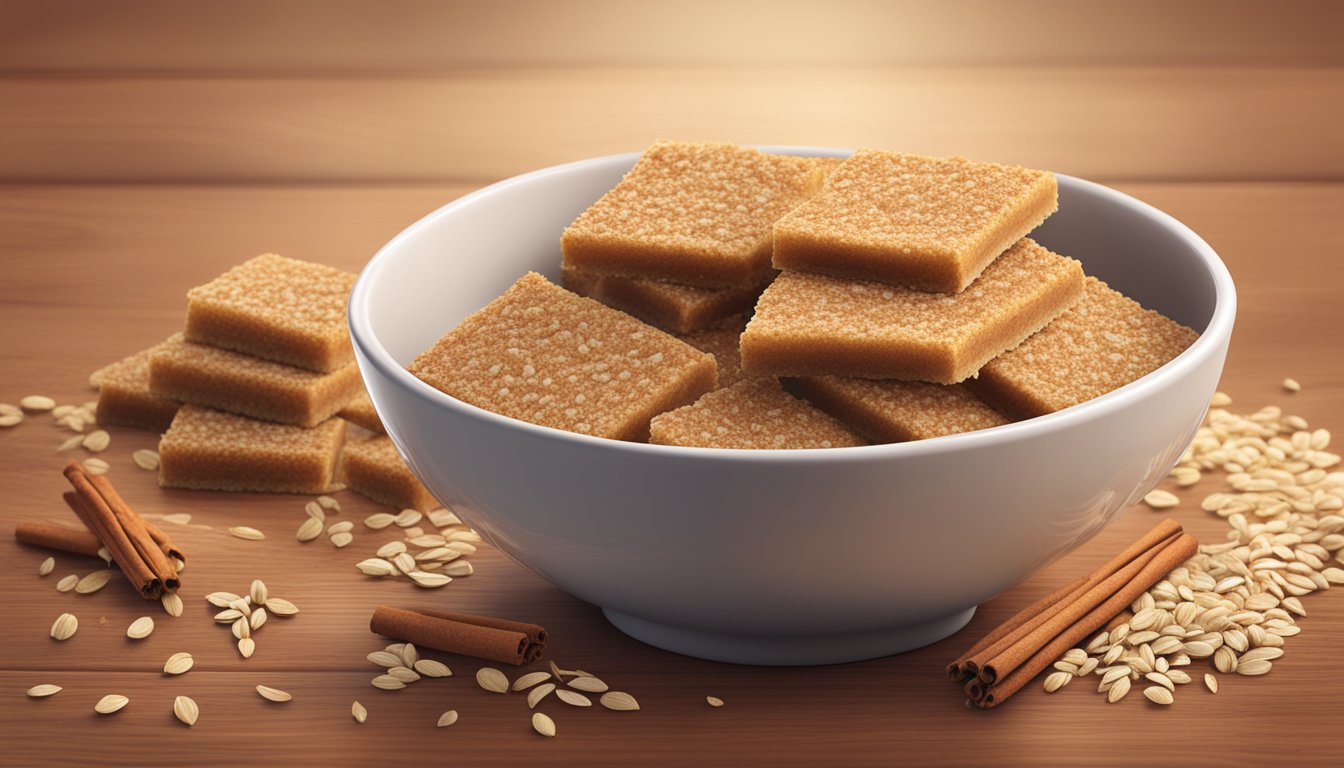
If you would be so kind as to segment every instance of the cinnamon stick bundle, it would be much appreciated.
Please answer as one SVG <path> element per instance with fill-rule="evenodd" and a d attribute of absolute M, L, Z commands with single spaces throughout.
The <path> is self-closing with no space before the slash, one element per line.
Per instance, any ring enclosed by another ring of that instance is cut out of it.
<path fill-rule="evenodd" d="M 525 664 L 541 657 L 548 639 L 545 629 L 538 625 L 463 613 L 421 611 L 377 605 L 371 618 L 370 627 L 372 632 L 395 639 L 411 642 L 419 646 L 515 665 Z"/>
<path fill-rule="evenodd" d="M 965 690 L 972 702 L 983 708 L 996 706 L 1016 692 L 1069 648 L 1109 622 L 1178 565 L 1196 553 L 1199 543 L 1168 518 L 1096 571 L 1046 596 L 1008 620 L 948 667 L 949 676 L 956 682 L 966 681 Z"/>
<path fill-rule="evenodd" d="M 98 538 L 87 530 L 82 530 L 65 526 L 38 522 L 21 522 L 16 525 L 14 533 L 15 539 L 20 542 L 55 550 L 96 557 L 102 545 Z"/>
<path fill-rule="evenodd" d="M 181 585 L 177 570 L 160 544 L 151 534 L 140 516 L 134 512 L 105 477 L 89 475 L 78 462 L 71 462 L 63 472 L 75 491 L 62 496 L 97 539 L 108 549 L 119 568 L 146 600 L 157 600 L 167 591 L 175 591 Z"/>

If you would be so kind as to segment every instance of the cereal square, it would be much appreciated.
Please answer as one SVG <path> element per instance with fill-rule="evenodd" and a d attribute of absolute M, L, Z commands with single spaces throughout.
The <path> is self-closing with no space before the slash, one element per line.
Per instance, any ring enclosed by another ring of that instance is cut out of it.
<path fill-rule="evenodd" d="M 946 385 L 916 382 L 825 376 L 798 379 L 797 384 L 801 396 L 855 432 L 873 443 L 905 442 L 985 429 L 1005 424 L 1009 421 L 976 397 L 963 385 Z"/>
<path fill-rule="evenodd" d="M 415 509 L 424 513 L 440 506 L 430 492 L 419 481 L 405 463 L 389 437 L 380 435 L 346 442 L 342 454 L 342 476 L 349 489 L 380 503 L 403 509 Z"/>
<path fill-rule="evenodd" d="M 931 157 L 875 150 L 859 150 L 829 176 L 821 192 L 775 222 L 773 264 L 778 269 L 809 271 L 847 279 L 880 282 L 928 291 L 956 293 L 966 289 L 993 260 L 1045 220 L 1057 207 L 1057 182 L 1053 173 L 953 157 Z"/>
<path fill-rule="evenodd" d="M 747 373 L 782 376 L 830 375 L 926 381 L 945 384 L 957 383 L 975 374 L 988 360 L 1014 347 L 1066 310 L 1081 295 L 1083 276 L 1079 262 L 1053 253 L 1025 237 L 992 264 L 970 288 L 956 295 L 931 293 L 879 283 L 851 281 L 804 272 L 783 272 L 763 294 L 741 340 L 742 366 Z"/>
<path fill-rule="evenodd" d="M 561 272 L 564 287 L 582 296 L 586 296 L 647 322 L 678 334 L 690 334 L 704 329 L 726 318 L 741 314 L 752 307 L 769 281 L 743 288 L 706 288 L 650 279 L 597 274 L 566 267 Z"/>
<path fill-rule="evenodd" d="M 536 273 L 529 273 L 480 311 L 474 313 L 414 360 L 409 371 L 435 388 L 485 410 L 535 424 L 594 436 L 636 441 L 646 439 L 652 416 L 691 402 L 715 386 L 717 375 L 714 357 L 628 315 L 554 285 Z"/>
<path fill-rule="evenodd" d="M 96 411 L 96 419 L 100 425 L 125 427 L 160 433 L 168 428 L 181 405 L 178 401 L 154 394 L 150 387 L 150 363 L 153 353 L 165 346 L 165 342 L 99 369 L 90 376 L 90 383 L 99 390 Z"/>
<path fill-rule="evenodd" d="M 776 220 L 819 190 L 826 168 L 815 159 L 765 153 L 733 145 L 662 142 L 650 147 L 620 182 L 583 213 L 561 235 L 564 267 L 600 274 L 660 279 L 697 286 L 751 288 L 767 280 L 771 273 L 772 228 Z"/>
<path fill-rule="evenodd" d="M 1072 308 L 1013 350 L 994 359 L 983 368 L 973 386 L 978 395 L 1003 412 L 1021 419 L 1058 411 L 1103 395 L 1150 373 L 1176 357 L 1198 338 L 1197 332 L 1135 302 L 1110 288 L 1104 281 L 1089 277 L 1085 281 L 1083 296 Z"/>
<path fill-rule="evenodd" d="M 363 390 L 358 370 L 353 362 L 329 373 L 319 373 L 188 341 L 179 333 L 152 354 L 150 366 L 150 389 L 155 394 L 195 405 L 208 407 L 254 418 L 311 428 L 334 415 Z"/>
<path fill-rule="evenodd" d="M 311 429 L 262 421 L 195 406 L 183 406 L 160 442 L 159 484 L 163 487 L 208 490 L 292 493 L 323 493 L 331 489 L 345 429 L 345 421 L 332 418 Z"/>
<path fill-rule="evenodd" d="M 349 422 L 374 433 L 386 434 L 386 430 L 377 413 L 367 392 L 361 388 L 360 392 L 338 412 L 339 416 Z"/>
<path fill-rule="evenodd" d="M 863 445 L 863 441 L 828 415 L 785 392 L 776 379 L 762 378 L 738 382 L 730 387 L 709 393 L 692 404 L 657 416 L 652 421 L 650 443 L 692 447 L 744 449 L 798 449 L 843 447 Z"/>
<path fill-rule="evenodd" d="M 323 373 L 331 372 L 354 361 L 346 318 L 346 305 L 356 277 L 353 273 L 267 253 L 236 266 L 210 282 L 189 290 L 185 339 Z"/>

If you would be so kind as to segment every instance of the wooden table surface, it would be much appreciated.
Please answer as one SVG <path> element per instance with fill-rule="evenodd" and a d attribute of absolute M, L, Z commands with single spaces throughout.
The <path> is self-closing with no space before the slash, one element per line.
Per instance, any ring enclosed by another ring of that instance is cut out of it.
<path fill-rule="evenodd" d="M 698 0 L 654 7 L 591 0 L 564 7 L 524 0 L 496 4 L 256 2 L 191 7 L 165 1 L 122 4 L 5 2 L 0 15 L 0 403 L 39 393 L 73 404 L 94 398 L 86 375 L 181 328 L 186 290 L 252 255 L 271 250 L 356 271 L 387 238 L 428 211 L 488 182 L 543 165 L 639 148 L 660 137 L 889 148 L 1019 162 L 1103 181 L 1172 213 L 1205 237 L 1227 261 L 1240 291 L 1240 312 L 1223 386 L 1247 412 L 1272 402 L 1336 432 L 1344 431 L 1344 301 L 1344 55 L 1337 43 L 1341 6 L 1324 3 L 1128 3 L 1124 14 L 1049 0 L 999 4 L 745 3 L 718 12 L 716 27 L 694 22 L 718 5 Z M 624 637 L 589 606 L 546 584 L 486 545 L 472 559 L 477 573 L 436 592 L 360 576 L 352 564 L 397 534 L 357 528 L 350 548 L 294 541 L 306 497 L 163 491 L 129 457 L 157 437 L 115 428 L 105 456 L 125 497 L 145 514 L 190 513 L 191 525 L 169 527 L 190 554 L 180 619 L 139 600 L 121 580 L 91 596 L 55 592 L 57 578 L 96 569 L 96 561 L 60 554 L 50 577 L 36 575 L 47 552 L 14 544 L 9 532 L 19 519 L 73 519 L 60 502 L 63 433 L 40 415 L 0 432 L 0 599 L 6 632 L 0 650 L 0 765 L 362 765 L 429 758 L 471 764 L 742 764 L 1105 765 L 1257 763 L 1338 764 L 1334 690 L 1320 682 L 1341 671 L 1344 595 L 1315 594 L 1286 655 L 1265 678 L 1226 677 L 1217 696 L 1190 685 L 1167 710 L 1133 696 L 1113 706 L 1080 683 L 1048 696 L 1036 685 L 992 713 L 968 712 L 941 667 L 999 619 L 1106 558 L 1155 522 L 1156 512 L 1137 507 L 1077 551 L 983 606 L 966 631 L 926 649 L 870 662 L 809 669 L 764 669 L 711 663 L 662 652 Z M 522 695 L 489 695 L 474 685 L 475 660 L 438 654 L 456 673 L 393 693 L 372 689 L 366 654 L 385 644 L 366 629 L 377 603 L 426 605 L 538 621 L 553 633 L 550 658 L 597 674 L 641 701 L 635 714 L 543 704 L 560 728 L 555 740 L 534 735 Z M 254 657 L 243 660 L 201 596 L 215 590 L 242 592 L 255 577 L 303 610 L 262 628 Z M 1222 481 L 1209 476 L 1172 513 L 1198 536 L 1219 540 L 1226 528 L 1197 504 Z M 48 639 L 50 623 L 64 610 L 79 616 L 80 632 L 65 644 Z M 173 696 L 193 696 L 202 716 L 190 730 L 171 717 Z M 164 659 L 180 649 L 195 654 L 196 668 L 180 678 L 160 674 Z M 345 491 L 338 520 L 358 520 L 382 508 Z M 131 697 L 125 711 L 100 718 L 92 704 L 111 691 Z M 145 613 L 158 623 L 149 639 L 128 641 L 125 627 Z M 252 691 L 259 682 L 292 691 L 294 702 L 272 705 Z M 223 529 L 242 523 L 267 532 L 263 543 L 232 539 Z M 828 547 L 822 526 L 809 568 L 847 555 Z M 23 695 L 39 682 L 66 689 L 48 700 Z M 449 730 L 433 724 L 450 707 L 462 718 Z M 371 713 L 361 726 L 348 713 L 357 698 Z M 1279 388 L 1286 375 L 1303 383 L 1298 395 Z"/>

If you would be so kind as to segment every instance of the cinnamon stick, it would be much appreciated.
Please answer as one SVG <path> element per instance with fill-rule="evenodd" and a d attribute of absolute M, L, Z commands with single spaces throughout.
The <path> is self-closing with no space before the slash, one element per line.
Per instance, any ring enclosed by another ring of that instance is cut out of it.
<path fill-rule="evenodd" d="M 961 664 L 962 671 L 969 675 L 980 675 L 985 684 L 993 684 L 995 675 L 993 671 L 986 673 L 984 667 L 994 659 L 1048 622 L 1056 618 L 1062 610 L 1084 596 L 1090 588 L 1104 581 L 1155 546 L 1177 534 L 1182 530 L 1180 525 L 1168 517 L 1159 523 L 1123 551 L 1083 578 L 1054 603 L 1042 607 L 1033 615 L 1023 616 L 1020 612 L 1021 623 L 1005 632 L 992 642 L 970 650 Z M 1056 590 L 1052 596 L 1065 590 Z"/>
<path fill-rule="evenodd" d="M 175 544 L 169 536 L 156 525 L 147 519 L 141 518 L 146 529 L 163 553 L 170 558 L 175 558 L 183 563 L 186 563 L 186 556 Z"/>
<path fill-rule="evenodd" d="M 1024 660 L 1028 649 L 1033 650 L 1077 620 L 1077 606 L 1081 604 L 1095 604 L 1116 592 L 1139 572 L 1165 546 L 1173 541 L 1180 534 L 1174 534 L 1166 540 L 1142 553 L 1123 567 L 1096 583 L 1089 582 L 1050 611 L 1046 619 L 1027 632 L 1016 632 L 982 652 L 983 658 L 977 676 L 988 685 L 994 684 L 998 677 L 1008 673 Z"/>
<path fill-rule="evenodd" d="M 60 551 L 97 557 L 102 544 L 96 536 L 87 530 L 82 530 L 65 526 L 38 522 L 20 522 L 15 527 L 14 536 L 17 541 Z"/>
<path fill-rule="evenodd" d="M 1085 584 L 1089 577 L 1082 576 L 1046 595 L 1026 607 L 989 633 L 945 668 L 952 682 L 960 682 L 978 672 L 978 666 L 967 663 L 977 654 L 1002 638 L 1040 615 L 1077 589 Z"/>
<path fill-rule="evenodd" d="M 1042 646 L 1028 659 L 989 688 L 977 703 L 981 708 L 991 708 L 1000 704 L 1019 690 L 1040 672 L 1052 664 L 1061 654 L 1106 623 L 1174 569 L 1194 555 L 1198 549 L 1198 542 L 1191 534 L 1182 533 L 1169 542 L 1159 545 L 1151 558 L 1113 594 L 1097 603 L 1092 596 L 1070 608 L 1068 615 L 1074 618 L 1068 627 Z"/>
<path fill-rule="evenodd" d="M 371 632 L 425 647 L 515 665 L 521 665 L 540 658 L 548 638 L 545 630 L 538 625 L 461 613 L 420 611 L 377 605 L 370 620 Z"/>
<path fill-rule="evenodd" d="M 162 594 L 162 584 L 149 567 L 140 557 L 131 542 L 117 529 L 114 515 L 88 483 L 87 477 L 76 464 L 77 472 L 68 466 L 65 473 L 67 478 L 76 489 L 76 493 L 66 493 L 62 497 L 107 549 L 125 576 L 145 599 L 158 599 Z"/>
<path fill-rule="evenodd" d="M 148 565 L 166 591 L 175 591 L 181 586 L 176 568 L 169 560 L 157 541 L 151 536 L 142 518 L 132 510 L 104 475 L 88 476 L 89 483 L 101 496 L 114 515 L 124 535 L 131 541 L 142 558 Z"/>

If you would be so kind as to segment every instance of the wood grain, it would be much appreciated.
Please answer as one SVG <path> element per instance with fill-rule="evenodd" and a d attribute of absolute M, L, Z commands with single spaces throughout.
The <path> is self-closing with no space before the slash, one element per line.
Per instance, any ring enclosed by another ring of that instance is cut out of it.
<path fill-rule="evenodd" d="M 1157 513 L 1135 508 L 1087 545 L 984 606 L 966 631 L 926 649 L 876 661 L 812 669 L 757 669 L 681 658 L 631 641 L 605 623 L 596 609 L 563 594 L 486 546 L 473 559 L 478 573 L 436 592 L 362 577 L 352 564 L 395 534 L 357 528 L 355 544 L 338 552 L 322 539 L 303 546 L 291 537 L 303 517 L 303 497 L 161 491 L 129 454 L 154 443 L 153 435 L 116 429 L 107 456 L 122 494 L 144 513 L 190 512 L 193 526 L 169 529 L 189 553 L 183 618 L 172 619 L 116 581 L 94 596 L 55 593 L 55 580 L 98 564 L 61 554 L 53 575 L 39 579 L 36 566 L 48 553 L 13 543 L 12 525 L 30 517 L 73 519 L 60 502 L 60 433 L 41 416 L 0 432 L 0 604 L 6 607 L 6 638 L 0 649 L 0 765 L 70 764 L 141 765 L 148 747 L 186 767 L 233 763 L 367 765 L 401 754 L 442 755 L 466 764 L 597 764 L 959 765 L 993 763 L 1054 766 L 1150 764 L 1157 749 L 1163 763 L 1197 766 L 1283 759 L 1281 738 L 1246 738 L 1247 712 L 1269 733 L 1291 734 L 1295 764 L 1333 763 L 1334 692 L 1319 681 L 1338 669 L 1337 649 L 1344 640 L 1344 599 L 1333 593 L 1309 596 L 1303 634 L 1288 641 L 1287 654 L 1265 678 L 1224 677 L 1217 697 L 1191 685 L 1167 711 L 1133 697 L 1112 707 L 1079 682 L 1050 697 L 1034 685 L 1000 710 L 968 712 L 940 669 L 975 637 L 1051 588 L 1098 564 L 1153 523 Z M 354 269 L 400 228 L 469 186 L 73 185 L 0 186 L 0 253 L 7 254 L 0 286 L 0 328 L 6 328 L 0 402 L 38 391 L 72 403 L 91 397 L 84 379 L 93 368 L 163 338 L 181 325 L 185 289 L 262 250 L 275 250 Z M 1192 225 L 1220 251 L 1236 278 L 1242 303 L 1224 386 L 1248 410 L 1273 401 L 1339 433 L 1344 374 L 1339 286 L 1344 283 L 1344 232 L 1335 215 L 1344 205 L 1344 184 L 1119 184 Z M 576 710 L 552 699 L 541 707 L 556 719 L 561 736 L 547 741 L 531 733 L 522 696 L 486 694 L 474 686 L 475 661 L 438 654 L 456 674 L 389 694 L 368 685 L 376 669 L 362 658 L 385 642 L 366 631 L 369 612 L 378 603 L 435 605 L 537 621 L 551 630 L 553 658 L 596 673 L 641 701 L 640 713 Z M 227 629 L 213 624 L 202 594 L 216 589 L 242 591 L 253 577 L 302 607 L 293 619 L 274 618 L 257 634 L 258 653 L 240 660 Z M 1224 524 L 1196 506 L 1219 482 L 1209 478 L 1186 492 L 1173 515 L 1202 538 L 1219 538 Z M 51 621 L 64 609 L 78 614 L 82 629 L 64 645 L 46 637 Z M 192 730 L 171 719 L 172 698 L 180 693 L 197 699 L 202 719 Z M 198 667 L 177 679 L 157 672 L 168 655 L 180 649 L 195 653 Z M 92 703 L 111 691 L 130 695 L 131 705 L 112 717 L 95 716 Z M 379 507 L 345 491 L 340 519 L 358 520 Z M 159 626 L 139 644 L 123 637 L 130 620 L 147 613 Z M 252 690 L 259 682 L 292 691 L 296 701 L 283 706 L 264 702 Z M 238 523 L 267 531 L 265 542 L 241 542 L 221 530 Z M 50 700 L 29 700 L 21 691 L 46 681 L 66 688 Z M 823 531 L 809 568 L 844 555 L 827 547 Z M 433 722 L 448 707 L 462 714 L 457 726 L 437 731 Z M 355 698 L 370 708 L 369 722 L 359 727 L 348 714 Z M 1297 396 L 1278 389 L 1287 374 L 1305 385 Z M 710 710 L 703 696 L 722 696 L 728 706 Z"/>
<path fill-rule="evenodd" d="M 1344 121 L 1344 69 L 962 68 L 935 69 L 681 69 L 565 68 L 474 70 L 418 77 L 262 78 L 0 79 L 0 181 L 106 182 L 480 182 L 596 155 L 638 150 L 659 138 L 837 146 L 872 146 L 935 154 L 957 154 L 1040 167 L 1102 180 L 1344 180 L 1344 141 L 1336 127 Z"/>
<path fill-rule="evenodd" d="M 1266 3 L 1247 0 L 1135 0 L 1115 6 L 1057 0 L 986 3 L 973 0 L 914 1 L 848 0 L 823 4 L 807 0 L 685 1 L 656 5 L 615 0 L 464 2 L 385 0 L 372 4 L 355 0 L 237 0 L 225 4 L 138 0 L 111 4 L 97 0 L 11 0 L 0 7 L 0 71 L 293 72 L 379 72 L 489 66 L 580 65 L 620 66 L 739 65 L 1042 64 L 1047 65 L 1335 65 L 1344 60 L 1336 35 L 1344 16 L 1339 4 L 1318 0 Z"/>

